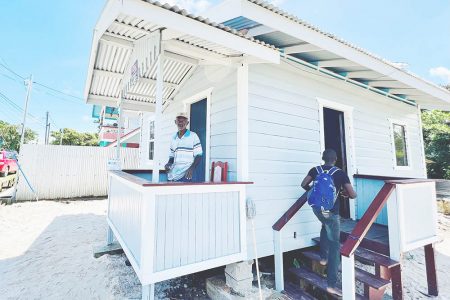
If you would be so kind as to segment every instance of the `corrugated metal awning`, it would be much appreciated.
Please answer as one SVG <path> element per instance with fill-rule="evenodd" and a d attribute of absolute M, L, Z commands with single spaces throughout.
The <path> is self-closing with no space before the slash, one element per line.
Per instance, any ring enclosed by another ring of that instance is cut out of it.
<path fill-rule="evenodd" d="M 121 2 L 110 0 L 107 4 L 97 24 L 91 54 L 91 58 L 85 92 L 87 103 L 108 106 L 116 106 L 123 90 L 124 84 L 124 77 L 136 42 L 156 31 L 162 31 L 162 46 L 164 58 L 163 75 L 163 105 L 167 105 L 171 101 L 188 78 L 199 64 L 219 64 L 228 65 L 244 59 L 248 59 L 260 62 L 279 62 L 279 51 L 274 47 L 264 42 L 248 37 L 232 28 L 219 24 L 214 23 L 204 18 L 194 16 L 175 6 L 164 5 L 154 1 L 145 1 L 125 0 Z M 155 102 L 156 82 L 156 63 L 153 68 L 149 69 L 140 77 L 135 85 L 124 94 L 123 105 L 125 109 L 152 111 Z"/>
<path fill-rule="evenodd" d="M 333 35 L 325 32 L 284 11 L 265 1 L 259 0 L 228 0 L 206 13 L 213 19 L 240 30 L 250 36 L 279 48 L 285 60 L 291 60 L 312 68 L 323 74 L 332 76 L 387 96 L 394 99 L 412 104 L 418 104 L 425 108 L 433 108 L 450 110 L 450 92 L 403 69 L 401 65 L 390 62 Z"/>

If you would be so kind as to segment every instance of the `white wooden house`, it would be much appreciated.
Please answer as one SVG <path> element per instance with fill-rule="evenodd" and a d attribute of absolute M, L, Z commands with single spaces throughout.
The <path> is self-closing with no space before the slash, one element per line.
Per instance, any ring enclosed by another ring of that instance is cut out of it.
<path fill-rule="evenodd" d="M 436 238 L 433 207 L 433 183 L 418 181 L 403 183 L 393 181 L 385 183 L 386 179 L 411 178 L 426 179 L 426 172 L 420 114 L 422 108 L 450 109 L 450 92 L 424 80 L 384 60 L 318 29 L 262 1 L 256 0 L 229 0 L 207 12 L 209 19 L 194 16 L 183 10 L 154 1 L 132 0 L 109 0 L 106 5 L 95 28 L 85 93 L 87 103 L 141 112 L 141 170 L 110 171 L 108 223 L 111 229 L 108 242 L 115 236 L 123 247 L 143 285 L 143 297 L 152 297 L 153 283 L 181 275 L 254 258 L 249 222 L 246 218 L 246 202 L 256 207 L 255 225 L 258 257 L 277 254 L 277 289 L 283 289 L 280 261 L 281 253 L 314 245 L 312 238 L 317 236 L 321 226 L 307 205 L 301 208 L 283 229 L 273 230 L 274 225 L 302 194 L 299 183 L 311 167 L 320 164 L 321 152 L 326 147 L 334 148 L 339 154 L 339 166 L 345 169 L 358 188 L 359 198 L 344 205 L 342 215 L 355 220 L 361 219 L 384 184 L 395 186 L 388 203 L 393 209 L 385 209 L 378 216 L 377 223 L 388 225 L 391 239 L 398 239 L 390 245 L 391 257 L 399 260 L 402 252 L 415 247 L 432 244 Z M 180 110 L 191 114 L 191 129 L 199 134 L 204 150 L 203 169 L 199 175 L 205 183 L 184 185 L 166 183 L 162 169 L 167 160 L 170 139 L 176 131 L 173 121 Z M 416 206 L 430 211 L 429 226 L 419 232 L 411 219 L 421 213 L 418 209 L 406 210 L 401 204 L 405 195 L 419 195 Z M 229 163 L 228 183 L 208 183 L 212 161 L 225 161 Z M 343 267 L 344 276 L 353 276 L 342 285 L 346 296 L 354 294 L 353 267 Z M 352 266 L 352 255 L 344 259 L 344 266 Z M 399 192 L 406 185 L 407 191 Z"/>

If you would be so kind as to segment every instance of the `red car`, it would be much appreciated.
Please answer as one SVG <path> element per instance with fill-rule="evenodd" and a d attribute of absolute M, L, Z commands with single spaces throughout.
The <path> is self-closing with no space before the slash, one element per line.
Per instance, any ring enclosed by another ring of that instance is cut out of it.
<path fill-rule="evenodd" d="M 4 150 L 0 150 L 0 176 L 3 177 L 8 176 L 8 174 L 17 172 L 18 168 L 17 164 L 14 158 L 14 152 Z"/>

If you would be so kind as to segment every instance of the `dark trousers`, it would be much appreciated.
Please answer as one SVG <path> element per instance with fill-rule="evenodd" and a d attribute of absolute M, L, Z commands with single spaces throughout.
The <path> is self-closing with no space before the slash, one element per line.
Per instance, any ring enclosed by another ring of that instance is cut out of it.
<path fill-rule="evenodd" d="M 320 235 L 320 253 L 321 259 L 328 260 L 327 269 L 327 282 L 329 287 L 336 287 L 338 270 L 340 263 L 340 215 L 330 212 L 324 215 L 320 209 L 319 210 L 313 209 L 314 213 L 322 224 Z"/>

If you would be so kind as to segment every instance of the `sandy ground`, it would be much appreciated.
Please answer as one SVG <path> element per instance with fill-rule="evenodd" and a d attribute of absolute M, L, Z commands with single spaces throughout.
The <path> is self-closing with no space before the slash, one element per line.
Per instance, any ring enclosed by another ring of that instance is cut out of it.
<path fill-rule="evenodd" d="M 104 243 L 106 230 L 106 200 L 62 202 L 43 201 L 17 204 L 9 206 L 0 206 L 0 299 L 141 299 L 141 286 L 132 268 L 125 265 L 125 257 L 121 255 L 106 255 L 98 259 L 93 258 L 92 247 Z M 405 288 L 405 299 L 426 299 L 426 277 L 423 250 L 419 249 L 405 255 L 403 280 Z M 450 217 L 439 214 L 439 228 L 443 241 L 436 245 L 436 250 L 440 296 L 436 299 L 450 299 Z M 203 286 L 204 278 L 191 276 L 176 279 L 156 285 L 157 296 L 161 299 L 207 299 Z"/>

